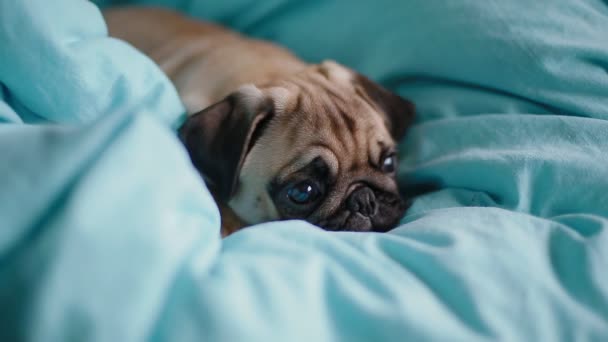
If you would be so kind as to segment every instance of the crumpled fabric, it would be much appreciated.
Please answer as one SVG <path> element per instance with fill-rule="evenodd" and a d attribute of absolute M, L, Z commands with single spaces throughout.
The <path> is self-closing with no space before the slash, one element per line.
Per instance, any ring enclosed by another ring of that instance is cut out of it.
<path fill-rule="evenodd" d="M 312 63 L 330 57 L 366 74 L 417 103 L 418 119 L 400 146 L 400 182 L 413 201 L 400 226 L 387 234 L 326 232 L 299 220 L 260 224 L 220 240 L 218 210 L 174 132 L 184 113 L 174 88 L 153 63 L 127 44 L 110 38 L 95 4 L 81 0 L 0 1 L 0 228 L 0 340 L 63 341 L 281 341 L 434 340 L 475 341 L 495 340 L 604 341 L 608 336 L 608 112 L 608 45 L 603 43 L 608 28 L 607 3 L 598 0 L 530 2 L 463 1 L 452 4 L 422 1 L 395 2 L 302 2 L 289 0 L 251 1 L 138 1 L 172 7 L 200 18 L 219 22 L 251 35 L 278 41 Z M 111 5 L 118 1 L 96 1 L 97 5 Z"/>

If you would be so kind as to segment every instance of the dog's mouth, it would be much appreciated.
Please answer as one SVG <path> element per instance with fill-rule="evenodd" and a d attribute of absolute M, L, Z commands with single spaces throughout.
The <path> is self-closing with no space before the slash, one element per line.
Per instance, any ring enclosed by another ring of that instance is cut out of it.
<path fill-rule="evenodd" d="M 396 227 L 407 209 L 410 205 L 410 201 L 405 201 L 399 196 L 391 193 L 379 192 L 376 196 L 375 210 L 371 212 L 363 210 L 353 210 L 353 207 L 345 203 L 335 213 L 329 217 L 317 220 L 313 223 L 328 231 L 355 231 L 366 232 L 370 231 L 379 232 L 386 232 Z"/>

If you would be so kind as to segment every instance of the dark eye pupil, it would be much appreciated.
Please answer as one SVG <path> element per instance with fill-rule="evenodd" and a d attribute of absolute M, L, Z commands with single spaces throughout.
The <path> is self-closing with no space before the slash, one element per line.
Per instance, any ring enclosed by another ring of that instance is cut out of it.
<path fill-rule="evenodd" d="M 312 201 L 316 196 L 317 191 L 315 187 L 311 184 L 307 182 L 304 182 L 297 184 L 290 188 L 287 193 L 288 197 L 294 202 L 299 204 L 303 204 Z"/>
<path fill-rule="evenodd" d="M 382 171 L 387 172 L 393 172 L 395 169 L 395 160 L 394 156 L 391 156 L 384 159 L 382 167 Z"/>

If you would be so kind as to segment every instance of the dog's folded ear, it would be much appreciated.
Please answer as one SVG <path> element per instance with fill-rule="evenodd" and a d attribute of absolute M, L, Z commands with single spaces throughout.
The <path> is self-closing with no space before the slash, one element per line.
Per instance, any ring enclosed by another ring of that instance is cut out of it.
<path fill-rule="evenodd" d="M 385 114 L 385 118 L 390 131 L 393 138 L 397 141 L 401 140 L 405 133 L 407 128 L 411 125 L 414 119 L 415 111 L 415 106 L 412 102 L 402 98 L 398 95 L 391 92 L 361 74 L 357 74 L 354 78 L 355 87 L 359 94 L 378 108 L 381 112 Z"/>
<path fill-rule="evenodd" d="M 269 122 L 273 112 L 273 102 L 265 97 L 259 89 L 252 85 L 247 85 L 234 92 L 221 101 L 189 117 L 179 130 L 179 135 L 187 150 L 194 165 L 205 178 L 212 192 L 221 200 L 227 202 L 232 196 L 238 181 L 240 170 L 245 157 L 261 133 L 262 128 Z"/>

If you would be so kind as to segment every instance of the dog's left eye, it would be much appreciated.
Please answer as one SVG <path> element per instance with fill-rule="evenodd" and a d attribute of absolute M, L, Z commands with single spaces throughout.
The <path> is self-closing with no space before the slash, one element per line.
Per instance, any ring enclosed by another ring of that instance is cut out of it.
<path fill-rule="evenodd" d="M 317 185 L 308 181 L 304 181 L 293 185 L 287 189 L 287 197 L 294 203 L 302 205 L 307 204 L 312 202 L 318 198 L 320 193 L 319 189 Z"/>
<path fill-rule="evenodd" d="M 394 154 L 393 154 L 384 158 L 383 162 L 382 160 L 381 171 L 382 171 L 386 173 L 390 173 L 395 171 L 396 162 L 396 158 Z"/>

